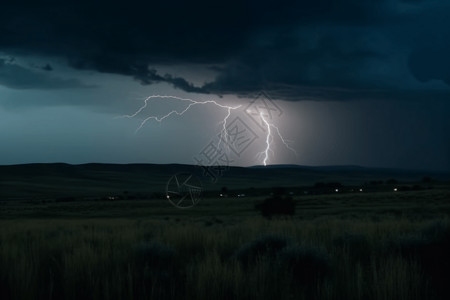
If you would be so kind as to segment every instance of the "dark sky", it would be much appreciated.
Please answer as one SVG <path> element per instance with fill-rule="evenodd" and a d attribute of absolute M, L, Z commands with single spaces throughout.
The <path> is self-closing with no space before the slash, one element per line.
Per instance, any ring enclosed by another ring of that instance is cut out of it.
<path fill-rule="evenodd" d="M 171 98 L 153 99 L 145 109 L 133 119 L 115 117 L 135 113 L 149 95 L 177 96 L 198 101 L 214 100 L 221 105 L 242 106 L 233 110 L 227 122 L 247 130 L 245 135 L 223 150 L 233 165 L 250 165 L 261 164 L 266 144 L 267 131 L 259 116 L 251 113 L 255 108 L 275 126 L 297 155 L 284 146 L 280 137 L 274 134 L 267 163 L 291 163 L 307 165 L 356 165 L 417 169 L 450 170 L 450 2 L 439 0 L 420 0 L 196 1 L 56 1 L 3 1 L 0 10 L 0 164 L 39 162 L 66 162 L 70 163 L 103 162 L 195 163 L 216 140 L 228 110 L 214 104 L 196 105 L 182 116 L 172 115 L 160 123 L 150 120 L 135 134 L 141 121 L 149 116 L 161 116 L 175 109 L 181 112 L 188 103 Z"/>

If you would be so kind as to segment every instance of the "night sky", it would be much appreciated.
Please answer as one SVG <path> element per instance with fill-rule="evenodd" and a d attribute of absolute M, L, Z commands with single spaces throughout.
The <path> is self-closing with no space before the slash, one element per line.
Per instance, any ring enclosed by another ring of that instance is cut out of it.
<path fill-rule="evenodd" d="M 207 1 L 3 1 L 0 8 L 0 165 L 42 162 L 86 163 L 91 162 L 114 163 L 225 163 L 244 166 L 261 164 L 268 131 L 257 112 L 273 125 L 268 164 L 333 165 L 358 165 L 372 167 L 441 170 L 450 171 L 450 2 L 439 0 L 407 0 Z M 149 116 L 161 117 L 173 110 L 182 111 L 188 103 L 174 98 L 153 98 L 143 110 L 133 118 L 119 118 L 135 113 L 150 95 L 165 95 L 200 101 L 212 100 L 223 106 L 235 107 L 226 122 L 233 142 L 220 139 L 220 134 L 227 109 L 214 104 L 195 105 L 180 117 L 174 114 L 160 122 L 150 119 L 137 131 L 142 121 Z M 296 155 L 287 147 L 276 133 L 275 126 Z M 220 149 L 211 153 L 212 146 Z"/>

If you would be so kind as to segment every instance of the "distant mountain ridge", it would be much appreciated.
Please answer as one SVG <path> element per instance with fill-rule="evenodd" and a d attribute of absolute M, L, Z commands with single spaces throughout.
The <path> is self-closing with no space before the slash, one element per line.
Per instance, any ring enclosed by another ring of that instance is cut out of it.
<path fill-rule="evenodd" d="M 410 169 L 395 168 L 379 167 L 370 167 L 355 165 L 336 165 L 314 166 L 305 165 L 287 164 L 276 164 L 272 165 L 265 166 L 259 165 L 250 166 L 250 168 L 289 168 L 310 169 L 326 171 L 350 171 L 359 170 L 382 171 L 407 172 L 420 172 L 442 174 L 450 174 L 450 171 L 446 172 L 441 170 L 432 170 Z"/>
<path fill-rule="evenodd" d="M 117 164 L 113 163 L 89 163 L 79 164 L 57 163 L 30 163 L 28 164 L 0 165 L 0 172 L 6 171 L 14 173 L 18 172 L 22 172 L 26 173 L 31 172 L 66 172 L 71 173 L 82 170 L 116 170 L 120 171 L 129 170 L 169 170 L 174 169 L 187 170 L 199 168 L 197 165 L 181 164 L 174 163 L 170 164 L 136 163 Z M 301 171 L 303 170 L 329 172 L 348 172 L 365 171 L 371 173 L 416 174 L 422 174 L 444 176 L 450 176 L 450 171 L 446 172 L 442 171 L 406 169 L 368 167 L 356 165 L 340 165 L 314 166 L 290 164 L 275 164 L 265 166 L 261 165 L 257 165 L 245 167 L 239 166 L 235 166 L 225 167 L 231 170 L 284 170 L 289 169 Z"/>
<path fill-rule="evenodd" d="M 136 194 L 164 193 L 167 182 L 174 174 L 186 172 L 194 174 L 199 177 L 205 189 L 212 190 L 220 190 L 223 186 L 229 189 L 268 188 L 278 186 L 294 187 L 309 186 L 322 182 L 339 182 L 345 185 L 355 186 L 369 183 L 373 181 L 379 182 L 394 179 L 399 182 L 420 182 L 425 176 L 434 180 L 445 181 L 450 180 L 450 172 L 436 172 L 370 168 L 350 165 L 344 166 L 322 166 L 278 165 L 243 167 L 233 167 L 225 168 L 213 178 L 208 174 L 208 169 L 194 165 L 174 164 L 114 164 L 92 163 L 74 165 L 63 163 L 38 163 L 30 164 L 0 166 L 0 201 L 12 199 L 39 199 L 48 197 L 52 198 L 67 196 L 81 197 L 102 196 L 112 194 L 121 194 L 128 190 Z M 212 173 L 216 169 L 209 169 Z"/>
<path fill-rule="evenodd" d="M 273 165 L 269 165 L 265 166 L 261 165 L 250 166 L 250 168 L 293 168 L 306 169 L 327 170 L 356 170 L 367 169 L 371 169 L 371 168 L 355 165 L 340 165 L 332 166 L 334 165 L 326 166 L 310 166 L 306 165 L 284 164 L 275 164 Z"/>

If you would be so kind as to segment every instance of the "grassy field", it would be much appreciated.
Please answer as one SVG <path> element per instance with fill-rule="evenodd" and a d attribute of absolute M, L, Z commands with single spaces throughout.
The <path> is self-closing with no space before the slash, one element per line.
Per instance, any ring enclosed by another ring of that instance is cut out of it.
<path fill-rule="evenodd" d="M 449 256 L 438 249 L 448 249 L 450 237 L 448 218 L 450 207 L 450 190 L 443 189 L 412 192 L 328 195 L 296 197 L 296 213 L 294 217 L 263 219 L 253 207 L 263 198 L 206 198 L 191 210 L 178 210 L 162 200 L 134 201 L 90 201 L 59 203 L 3 203 L 1 207 L 0 236 L 0 293 L 2 299 L 267 299 L 408 299 L 434 299 L 449 295 L 441 280 L 450 278 Z M 437 267 L 446 269 L 441 271 L 432 270 Z M 439 265 L 433 260 L 439 256 Z"/>
<path fill-rule="evenodd" d="M 27 198 L 0 201 L 0 299 L 409 299 L 450 299 L 450 185 L 436 181 L 431 189 L 395 192 L 386 184 L 376 192 L 342 192 L 317 195 L 295 192 L 292 196 L 295 202 L 295 216 L 264 218 L 255 209 L 269 194 L 243 197 L 206 197 L 194 208 L 186 210 L 177 209 L 161 198 L 116 200 L 112 201 L 95 198 L 88 200 L 75 197 L 68 201 L 57 201 L 51 197 Z M 234 195 L 233 185 L 229 183 L 230 195 Z M 61 187 L 55 186 L 53 190 L 61 191 Z"/>

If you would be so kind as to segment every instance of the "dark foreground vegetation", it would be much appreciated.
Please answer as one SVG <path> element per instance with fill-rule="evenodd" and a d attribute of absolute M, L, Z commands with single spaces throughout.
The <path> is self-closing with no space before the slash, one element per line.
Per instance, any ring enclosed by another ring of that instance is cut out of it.
<path fill-rule="evenodd" d="M 255 216 L 236 224 L 217 223 L 208 225 L 193 222 L 159 221 L 138 221 L 119 219 L 95 220 L 53 220 L 3 221 L 0 239 L 0 298 L 5 299 L 386 299 L 448 299 L 450 292 L 448 286 L 450 275 L 450 228 L 447 220 L 412 221 L 407 219 L 386 219 L 381 221 L 332 219 L 308 221 L 290 219 L 266 220 Z"/>
<path fill-rule="evenodd" d="M 450 277 L 450 226 L 448 216 L 450 205 L 450 190 L 433 190 L 417 192 L 365 194 L 356 196 L 351 194 L 294 197 L 296 215 L 273 215 L 270 219 L 262 216 L 254 207 L 265 199 L 239 198 L 206 199 L 189 211 L 176 209 L 163 202 L 158 205 L 145 201 L 111 201 L 87 203 L 14 204 L 2 204 L 4 219 L 0 221 L 0 299 L 312 299 L 448 299 L 450 292 L 448 285 Z"/>
<path fill-rule="evenodd" d="M 141 199 L 137 198 L 80 200 L 76 197 L 62 201 L 22 200 L 0 201 L 0 299 L 250 299 L 450 299 L 450 185 L 445 182 L 409 182 L 406 186 L 431 184 L 429 188 L 392 191 L 392 186 L 400 183 L 384 180 L 371 185 L 381 186 L 378 191 L 343 191 L 345 183 L 328 193 L 301 193 L 291 188 L 277 189 L 260 196 L 234 197 L 234 185 L 217 190 L 230 194 L 222 197 L 207 197 L 191 210 L 175 209 L 163 198 Z M 324 180 L 325 184 L 317 184 L 317 188 L 329 187 L 334 180 Z"/>

